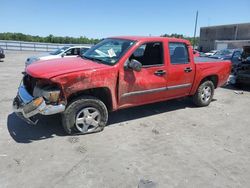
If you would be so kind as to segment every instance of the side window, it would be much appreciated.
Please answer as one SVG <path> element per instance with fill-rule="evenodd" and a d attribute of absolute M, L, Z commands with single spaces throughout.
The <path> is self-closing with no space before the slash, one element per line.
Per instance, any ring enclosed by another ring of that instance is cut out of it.
<path fill-rule="evenodd" d="M 171 62 L 171 64 L 188 64 L 189 62 L 189 58 L 188 49 L 186 45 L 187 44 L 181 43 L 180 43 L 173 42 L 169 43 L 169 50 Z"/>
<path fill-rule="evenodd" d="M 141 45 L 131 56 L 130 59 L 134 59 L 138 61 L 143 65 L 141 66 L 145 66 L 162 65 L 163 63 L 163 46 L 161 42 L 152 42 Z"/>
<path fill-rule="evenodd" d="M 142 58 L 143 57 L 146 46 L 146 44 L 145 44 L 143 45 L 142 45 L 138 48 L 136 50 L 133 54 L 133 57 L 136 58 Z"/>
<path fill-rule="evenodd" d="M 69 50 L 65 52 L 66 56 L 79 55 L 80 53 L 80 48 L 73 48 L 69 49 Z"/>
<path fill-rule="evenodd" d="M 80 55 L 80 48 L 75 48 L 73 54 L 76 55 Z"/>
<path fill-rule="evenodd" d="M 70 49 L 65 52 L 66 56 L 68 56 L 72 55 L 73 48 L 71 49 Z"/>

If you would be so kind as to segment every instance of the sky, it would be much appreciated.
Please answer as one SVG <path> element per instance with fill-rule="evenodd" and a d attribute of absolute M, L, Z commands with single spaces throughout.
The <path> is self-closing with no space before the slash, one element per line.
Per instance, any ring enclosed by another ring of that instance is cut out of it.
<path fill-rule="evenodd" d="M 85 36 L 89 38 L 103 38 L 113 36 L 129 35 L 158 36 L 164 34 L 169 34 L 174 33 L 183 34 L 187 36 L 194 36 L 194 30 L 195 15 L 197 10 L 199 10 L 198 29 L 197 35 L 199 35 L 199 27 L 218 25 L 250 22 L 250 0 L 209 0 L 205 1 L 199 0 L 135 0 L 126 0 L 120 1 L 116 0 L 0 0 L 0 32 L 20 32 L 26 34 L 45 36 L 51 34 L 55 36 L 67 36 L 74 37 Z"/>

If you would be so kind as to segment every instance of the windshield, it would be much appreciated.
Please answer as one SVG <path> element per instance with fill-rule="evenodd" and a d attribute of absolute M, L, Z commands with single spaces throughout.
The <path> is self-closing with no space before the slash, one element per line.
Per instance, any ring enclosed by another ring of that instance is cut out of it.
<path fill-rule="evenodd" d="M 98 61 L 102 63 L 113 65 L 117 63 L 122 56 L 134 43 L 134 41 L 121 39 L 105 39 L 87 51 L 86 53 L 82 54 L 82 57 L 93 60 L 94 61 Z"/>
<path fill-rule="evenodd" d="M 50 53 L 52 55 L 57 55 L 63 52 L 69 48 L 70 47 L 64 47 L 60 48 Z"/>

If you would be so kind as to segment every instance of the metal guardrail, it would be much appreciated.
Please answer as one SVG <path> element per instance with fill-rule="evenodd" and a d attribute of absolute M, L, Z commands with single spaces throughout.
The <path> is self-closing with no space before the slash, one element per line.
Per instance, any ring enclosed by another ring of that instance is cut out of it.
<path fill-rule="evenodd" d="M 0 40 L 0 47 L 4 49 L 4 50 L 8 50 L 25 51 L 36 51 L 47 52 L 52 51 L 56 49 L 60 48 L 64 46 L 78 46 L 82 45 L 87 46 L 92 46 L 92 44 L 67 44 L 49 43 L 29 42 L 19 41 L 4 40 Z"/>

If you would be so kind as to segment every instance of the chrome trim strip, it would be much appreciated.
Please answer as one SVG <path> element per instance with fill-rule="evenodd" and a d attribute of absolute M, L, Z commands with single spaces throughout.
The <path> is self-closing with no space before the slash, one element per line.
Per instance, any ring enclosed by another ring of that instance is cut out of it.
<path fill-rule="evenodd" d="M 160 92 L 164 91 L 171 90 L 179 89 L 189 87 L 191 86 L 191 83 L 186 83 L 188 84 L 184 84 L 172 86 L 159 88 L 152 89 L 139 91 L 136 91 L 122 94 L 121 98 L 122 97 L 127 97 L 135 95 L 147 94 L 151 93 Z"/>
<path fill-rule="evenodd" d="M 186 83 L 188 84 L 183 84 L 179 85 L 171 86 L 168 87 L 168 90 L 172 90 L 177 89 L 189 87 L 191 86 L 191 83 Z"/>
<path fill-rule="evenodd" d="M 60 113 L 64 111 L 65 111 L 66 106 L 64 104 L 60 104 L 58 105 L 46 105 L 46 107 L 41 110 L 40 111 L 41 114 L 46 115 L 50 115 Z"/>
<path fill-rule="evenodd" d="M 151 89 L 147 90 L 137 91 L 126 93 L 123 94 L 122 97 L 126 97 L 136 95 L 145 94 L 157 92 L 164 91 L 168 90 L 167 87 L 161 87 L 163 88 L 159 88 Z"/>

